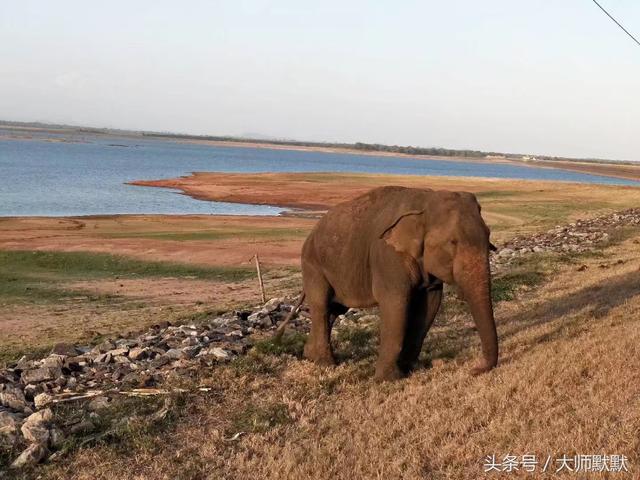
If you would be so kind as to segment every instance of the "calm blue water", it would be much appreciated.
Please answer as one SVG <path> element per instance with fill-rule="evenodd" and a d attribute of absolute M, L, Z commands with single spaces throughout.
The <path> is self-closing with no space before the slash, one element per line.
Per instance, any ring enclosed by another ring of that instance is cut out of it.
<path fill-rule="evenodd" d="M 40 215 L 47 216 L 142 213 L 182 214 L 189 213 L 273 215 L 284 211 L 276 207 L 201 201 L 193 199 L 174 190 L 124 185 L 131 180 L 171 178 L 196 171 L 247 172 L 355 172 L 421 175 L 486 177 L 513 179 L 527 179 L 639 186 L 638 182 L 566 171 L 522 166 L 375 156 L 246 148 L 216 147 L 152 140 L 89 137 L 85 143 L 63 143 L 34 140 L 0 140 L 0 216 L 17 216 Z"/>

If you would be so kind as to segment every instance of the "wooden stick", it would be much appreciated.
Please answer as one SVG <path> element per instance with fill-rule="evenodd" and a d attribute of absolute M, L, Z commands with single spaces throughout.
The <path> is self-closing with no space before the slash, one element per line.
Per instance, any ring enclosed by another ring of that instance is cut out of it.
<path fill-rule="evenodd" d="M 266 299 L 263 281 L 261 273 L 261 270 L 258 253 L 256 253 L 254 257 L 257 271 L 258 278 L 261 294 L 262 303 L 266 303 Z"/>

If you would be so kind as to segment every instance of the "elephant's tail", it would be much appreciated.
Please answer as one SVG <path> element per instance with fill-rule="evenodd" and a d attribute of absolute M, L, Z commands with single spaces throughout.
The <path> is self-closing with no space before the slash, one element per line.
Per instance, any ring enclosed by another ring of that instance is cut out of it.
<path fill-rule="evenodd" d="M 273 337 L 275 341 L 279 341 L 282 337 L 284 333 L 285 329 L 287 325 L 294 317 L 299 311 L 301 306 L 305 299 L 306 293 L 303 291 L 300 296 L 299 300 L 295 306 L 287 316 L 284 321 L 280 324 L 275 333 Z"/>

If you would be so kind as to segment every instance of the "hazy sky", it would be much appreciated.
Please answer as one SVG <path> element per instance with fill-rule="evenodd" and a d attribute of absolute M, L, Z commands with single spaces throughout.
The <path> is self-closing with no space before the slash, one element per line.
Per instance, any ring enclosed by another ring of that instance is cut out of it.
<path fill-rule="evenodd" d="M 382 1 L 340 0 L 119 1 L 0 1 L 0 118 L 206 134 L 256 134 L 309 140 L 358 141 L 640 160 L 640 49 L 589 0 Z M 628 29 L 640 36 L 640 2 L 633 0 L 600 0 Z"/>

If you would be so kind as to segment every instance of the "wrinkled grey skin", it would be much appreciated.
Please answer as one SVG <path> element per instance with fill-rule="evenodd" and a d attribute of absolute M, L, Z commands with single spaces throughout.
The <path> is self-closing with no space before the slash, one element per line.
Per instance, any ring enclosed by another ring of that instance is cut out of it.
<path fill-rule="evenodd" d="M 312 315 L 312 328 L 304 350 L 305 357 L 321 365 L 335 364 L 330 342 L 330 335 L 333 318 L 350 307 L 361 308 L 378 305 L 381 313 L 380 345 L 375 377 L 379 380 L 396 379 L 409 372 L 418 358 L 425 337 L 439 309 L 442 299 L 442 282 L 456 285 L 469 306 L 482 343 L 483 357 L 472 373 L 486 372 L 496 366 L 498 358 L 498 342 L 490 292 L 491 281 L 488 258 L 490 249 L 489 230 L 482 218 L 476 197 L 469 193 L 382 186 L 352 200 L 336 205 L 317 224 L 305 242 L 302 251 L 302 264 L 304 291 Z"/>

